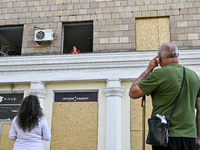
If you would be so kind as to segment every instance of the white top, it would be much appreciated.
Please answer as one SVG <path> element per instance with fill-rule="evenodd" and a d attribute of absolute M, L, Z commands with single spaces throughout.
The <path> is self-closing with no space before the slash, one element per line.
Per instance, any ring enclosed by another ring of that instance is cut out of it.
<path fill-rule="evenodd" d="M 9 139 L 14 140 L 15 142 L 13 150 L 44 150 L 44 146 L 42 140 L 43 139 L 47 141 L 49 141 L 51 138 L 51 136 L 46 119 L 43 115 L 39 120 L 38 125 L 38 126 L 33 129 L 29 132 L 28 131 L 24 132 L 21 128 L 18 127 L 17 118 L 17 117 L 14 118 L 12 124 L 11 129 L 9 133 Z"/>

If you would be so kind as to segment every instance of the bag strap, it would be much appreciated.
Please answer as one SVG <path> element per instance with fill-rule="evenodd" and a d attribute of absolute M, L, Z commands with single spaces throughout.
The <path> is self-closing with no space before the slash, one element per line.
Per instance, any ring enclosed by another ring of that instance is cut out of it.
<path fill-rule="evenodd" d="M 185 77 L 185 69 L 183 66 L 183 78 L 181 86 L 181 88 L 177 97 L 173 108 L 170 116 L 168 120 L 170 124 L 171 119 L 173 114 L 178 101 L 180 97 L 181 92 L 182 90 Z"/>

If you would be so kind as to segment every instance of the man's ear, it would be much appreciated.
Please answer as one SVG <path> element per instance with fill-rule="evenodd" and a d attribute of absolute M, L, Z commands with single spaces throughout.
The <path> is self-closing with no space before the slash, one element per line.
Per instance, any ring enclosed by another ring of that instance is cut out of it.
<path fill-rule="evenodd" d="M 160 55 L 159 54 L 158 59 L 159 65 L 161 61 L 162 62 Z"/>

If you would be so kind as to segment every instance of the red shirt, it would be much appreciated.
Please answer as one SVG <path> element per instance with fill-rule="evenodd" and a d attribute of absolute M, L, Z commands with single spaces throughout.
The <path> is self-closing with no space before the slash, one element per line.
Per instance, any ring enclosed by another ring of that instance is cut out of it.
<path fill-rule="evenodd" d="M 76 51 L 77 53 L 81 53 L 81 51 L 77 49 Z M 75 51 L 73 50 L 70 52 L 73 53 Z"/>

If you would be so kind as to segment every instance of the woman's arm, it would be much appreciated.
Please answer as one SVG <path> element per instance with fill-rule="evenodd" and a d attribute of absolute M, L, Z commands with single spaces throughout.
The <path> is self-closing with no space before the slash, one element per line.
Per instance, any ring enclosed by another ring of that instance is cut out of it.
<path fill-rule="evenodd" d="M 16 116 L 13 120 L 11 128 L 9 132 L 9 138 L 10 140 L 14 140 L 14 142 L 17 138 L 17 133 L 14 127 L 16 123 Z"/>
<path fill-rule="evenodd" d="M 51 136 L 49 128 L 45 117 L 43 117 L 42 122 L 42 129 L 43 137 L 42 138 L 47 141 L 49 141 L 51 138 Z"/>

